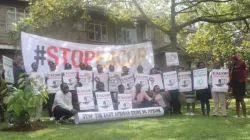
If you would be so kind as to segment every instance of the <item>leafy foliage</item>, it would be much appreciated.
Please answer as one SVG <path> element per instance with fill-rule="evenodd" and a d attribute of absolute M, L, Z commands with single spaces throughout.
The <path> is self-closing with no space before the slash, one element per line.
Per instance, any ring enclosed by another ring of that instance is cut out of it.
<path fill-rule="evenodd" d="M 4 99 L 4 102 L 7 106 L 7 111 L 11 112 L 12 115 L 13 113 L 13 120 L 12 120 L 15 126 L 22 126 L 26 124 L 30 124 L 30 117 L 35 115 L 36 110 L 41 104 L 41 102 L 47 102 L 47 94 L 45 90 L 43 85 L 41 85 L 36 81 L 32 78 L 27 77 L 29 76 L 23 76 L 26 78 L 20 78 L 18 82 L 20 87 L 16 88 L 11 85 L 7 85 L 7 86 L 4 92 L 6 95 Z"/>

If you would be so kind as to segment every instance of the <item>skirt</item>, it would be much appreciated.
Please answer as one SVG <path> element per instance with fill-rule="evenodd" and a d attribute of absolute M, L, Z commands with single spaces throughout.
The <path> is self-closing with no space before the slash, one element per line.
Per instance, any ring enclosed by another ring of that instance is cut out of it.
<path fill-rule="evenodd" d="M 232 95 L 236 97 L 243 96 L 245 96 L 246 88 L 246 82 L 245 81 L 241 83 L 237 81 L 234 81 L 232 84 Z"/>

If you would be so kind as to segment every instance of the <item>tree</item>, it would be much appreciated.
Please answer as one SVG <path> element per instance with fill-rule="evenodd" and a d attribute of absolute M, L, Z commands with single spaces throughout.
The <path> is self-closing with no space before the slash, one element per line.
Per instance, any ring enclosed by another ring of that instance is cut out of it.
<path fill-rule="evenodd" d="M 80 16 L 82 20 L 89 20 L 88 10 L 93 7 L 102 9 L 113 21 L 127 21 L 134 22 L 136 18 L 141 17 L 154 27 L 170 36 L 171 43 L 171 47 L 178 47 L 177 40 L 177 35 L 188 26 L 198 23 L 212 23 L 217 24 L 228 23 L 236 21 L 246 21 L 246 19 L 250 18 L 250 10 L 249 6 L 250 0 L 46 0 L 40 1 L 34 0 L 30 2 L 29 12 L 30 10 L 30 16 L 24 20 L 21 20 L 16 26 L 18 30 L 27 30 L 31 28 L 34 30 L 39 30 L 43 29 L 44 25 L 48 26 L 53 25 L 59 26 L 64 19 L 69 17 Z"/>

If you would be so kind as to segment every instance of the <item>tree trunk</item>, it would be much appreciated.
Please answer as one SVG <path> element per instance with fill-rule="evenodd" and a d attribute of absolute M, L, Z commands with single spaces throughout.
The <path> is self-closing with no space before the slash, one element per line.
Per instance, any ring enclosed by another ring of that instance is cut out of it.
<path fill-rule="evenodd" d="M 176 48 L 177 46 L 177 33 L 176 26 L 177 28 L 176 21 L 176 13 L 175 9 L 176 5 L 175 0 L 171 0 L 171 23 L 170 36 L 171 46 L 172 48 Z"/>

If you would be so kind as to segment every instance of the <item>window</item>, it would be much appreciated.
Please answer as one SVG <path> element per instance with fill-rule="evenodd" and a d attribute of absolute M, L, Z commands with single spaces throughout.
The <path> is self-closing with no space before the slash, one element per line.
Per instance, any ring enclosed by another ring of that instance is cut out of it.
<path fill-rule="evenodd" d="M 91 23 L 89 23 L 89 39 L 93 41 L 108 42 L 107 24 L 106 22 L 98 21 L 94 21 Z"/>
<path fill-rule="evenodd" d="M 133 44 L 137 43 L 137 33 L 135 28 L 128 28 L 124 27 L 122 28 L 121 28 L 123 43 L 126 44 Z"/>
<path fill-rule="evenodd" d="M 7 10 L 6 17 L 6 29 L 9 30 L 14 30 L 13 24 L 17 23 L 18 20 L 20 20 L 20 18 L 26 18 L 28 16 L 27 12 L 26 14 L 24 9 L 15 8 L 11 7 L 10 6 Z"/>
<path fill-rule="evenodd" d="M 145 25 L 145 29 L 143 33 L 143 39 L 146 40 L 154 40 L 155 38 L 155 29 L 154 28 L 147 25 Z"/>

